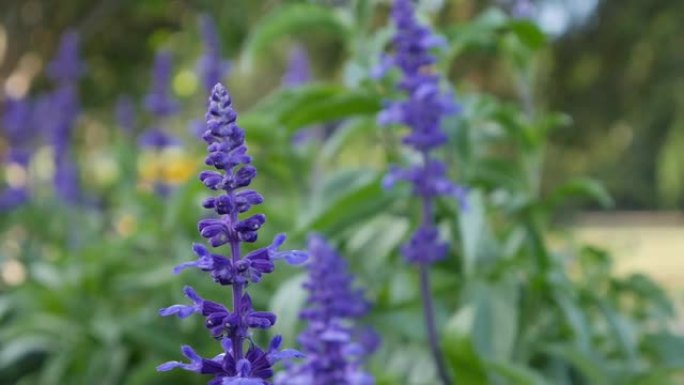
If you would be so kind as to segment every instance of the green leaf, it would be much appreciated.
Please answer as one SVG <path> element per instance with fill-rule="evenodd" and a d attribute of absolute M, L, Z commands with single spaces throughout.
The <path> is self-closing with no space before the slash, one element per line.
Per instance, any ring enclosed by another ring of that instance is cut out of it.
<path fill-rule="evenodd" d="M 546 42 L 546 36 L 536 23 L 528 20 L 521 20 L 517 19 L 511 21 L 509 25 L 513 32 L 526 47 L 532 50 L 537 50 L 542 47 L 543 47 Z"/>
<path fill-rule="evenodd" d="M 255 58 L 264 53 L 276 42 L 284 36 L 298 33 L 317 34 L 325 32 L 330 33 L 345 42 L 351 37 L 352 29 L 347 21 L 331 7 L 327 7 L 311 4 L 291 4 L 277 8 L 253 27 L 245 45 L 241 56 L 243 60 L 242 65 L 246 68 L 251 68 Z"/>
<path fill-rule="evenodd" d="M 515 363 L 500 361 L 490 361 L 486 362 L 486 368 L 506 379 L 511 381 L 509 384 L 516 385 L 545 385 L 549 383 L 537 372 L 527 367 Z"/>
<path fill-rule="evenodd" d="M 584 311 L 578 306 L 576 301 L 571 298 L 567 290 L 560 289 L 554 291 L 553 298 L 563 314 L 568 325 L 573 332 L 573 336 L 579 349 L 583 351 L 589 351 L 591 344 L 591 326 Z"/>
<path fill-rule="evenodd" d="M 636 331 L 630 321 L 624 316 L 615 310 L 608 301 L 602 298 L 595 298 L 597 304 L 607 321 L 614 338 L 621 350 L 628 364 L 632 367 L 636 368 L 638 364 L 637 353 L 638 346 Z"/>
<path fill-rule="evenodd" d="M 318 230 L 328 234 L 332 234 L 360 222 L 381 212 L 390 204 L 390 197 L 385 194 L 380 185 L 380 176 L 370 175 L 371 179 L 367 178 L 362 183 L 354 185 L 341 194 L 335 194 L 337 198 L 329 199 L 324 195 L 327 200 L 305 217 L 296 232 L 307 232 L 312 229 Z"/>
<path fill-rule="evenodd" d="M 296 335 L 297 326 L 299 322 L 299 314 L 306 300 L 306 292 L 302 287 L 306 278 L 306 274 L 300 274 L 286 280 L 280 284 L 277 290 L 271 299 L 269 309 L 273 311 L 278 316 L 278 320 L 273 331 L 284 336 L 292 336 Z"/>
<path fill-rule="evenodd" d="M 565 183 L 556 189 L 546 198 L 545 203 L 548 208 L 552 209 L 572 197 L 590 198 L 600 204 L 602 207 L 607 208 L 612 207 L 614 204 L 613 200 L 605 189 L 602 184 L 594 180 L 585 178 L 578 178 Z"/>
<path fill-rule="evenodd" d="M 496 258 L 498 247 L 487 222 L 485 210 L 484 199 L 481 191 L 477 190 L 472 190 L 467 197 L 467 209 L 463 210 L 458 217 L 459 228 L 461 232 L 463 260 L 465 274 L 471 276 L 475 273 L 478 265 Z"/>
<path fill-rule="evenodd" d="M 127 349 L 122 346 L 115 345 L 113 346 L 105 345 L 107 346 L 101 346 L 94 352 L 91 351 L 88 361 L 87 370 L 85 374 L 85 383 L 103 385 L 114 385 L 119 384 L 126 367 L 126 361 L 129 357 Z"/>
<path fill-rule="evenodd" d="M 518 331 L 518 311 L 519 293 L 516 282 L 509 279 L 508 281 L 492 282 L 486 282 L 476 281 L 472 282 L 466 287 L 464 296 L 466 305 L 474 309 L 474 319 L 470 331 L 470 335 L 477 352 L 482 357 L 496 361 L 505 361 L 510 360 Z"/>
<path fill-rule="evenodd" d="M 381 102 L 379 97 L 364 91 L 354 90 L 343 90 L 340 92 L 327 98 L 311 100 L 304 104 L 295 105 L 293 110 L 282 117 L 282 121 L 288 131 L 292 131 L 298 128 L 319 123 L 334 121 L 343 118 L 360 115 L 375 115 L 381 110 Z"/>
<path fill-rule="evenodd" d="M 74 349 L 62 349 L 58 354 L 54 354 L 49 356 L 46 363 L 42 365 L 40 373 L 40 379 L 38 383 L 46 385 L 58 385 L 64 383 L 67 371 L 72 363 L 79 359 L 78 355 L 74 353 Z"/>
<path fill-rule="evenodd" d="M 466 49 L 478 49 L 495 47 L 498 37 L 498 32 L 505 27 L 508 19 L 506 15 L 499 9 L 494 8 L 490 8 L 480 14 L 476 19 L 469 23 L 464 23 L 452 28 L 447 31 L 447 36 L 451 46 L 449 50 L 449 58 L 452 59 Z"/>
<path fill-rule="evenodd" d="M 572 346 L 556 344 L 545 346 L 542 350 L 551 355 L 564 359 L 576 368 L 586 379 L 588 384 L 597 385 L 609 385 L 610 383 L 609 379 L 597 357 L 588 355 L 576 348 Z"/>
<path fill-rule="evenodd" d="M 661 332 L 654 334 L 649 334 L 645 336 L 643 344 L 645 349 L 656 357 L 658 361 L 668 366 L 677 367 L 684 370 L 684 336 L 674 334 L 667 332 Z"/>
<path fill-rule="evenodd" d="M 50 351 L 54 347 L 54 343 L 48 338 L 41 336 L 24 336 L 7 341 L 3 341 L 3 344 L 0 348 L 0 368 L 6 368 L 16 363 L 30 353 Z"/>
<path fill-rule="evenodd" d="M 447 324 L 444 331 L 444 348 L 446 359 L 452 370 L 455 374 L 456 382 L 462 384 L 488 384 L 485 366 L 475 348 L 471 334 L 476 313 L 476 309 L 472 306 L 464 306 L 455 313 Z"/>
<path fill-rule="evenodd" d="M 321 163 L 327 163 L 333 161 L 335 158 L 349 142 L 359 137 L 366 136 L 368 132 L 375 129 L 374 119 L 364 118 L 360 118 L 358 119 L 351 119 L 345 122 L 342 122 L 340 126 L 334 130 L 330 137 L 325 141 L 320 151 L 320 155 Z"/>
<path fill-rule="evenodd" d="M 381 101 L 380 96 L 364 89 L 351 90 L 337 85 L 315 83 L 292 89 L 280 89 L 272 94 L 249 111 L 248 116 L 244 120 L 255 127 L 255 132 L 260 129 L 270 131 L 259 134 L 273 135 L 272 131 L 282 125 L 285 129 L 285 133 L 289 135 L 300 128 L 316 124 L 330 122 L 349 117 L 364 115 L 375 115 L 381 108 Z M 265 120 L 262 116 L 269 116 L 272 121 Z"/>

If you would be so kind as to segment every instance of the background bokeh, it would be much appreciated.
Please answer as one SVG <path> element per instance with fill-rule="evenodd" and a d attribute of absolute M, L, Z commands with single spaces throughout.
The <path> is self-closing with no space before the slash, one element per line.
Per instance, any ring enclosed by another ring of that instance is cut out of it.
<path fill-rule="evenodd" d="M 555 133 L 552 139 L 555 156 L 547 160 L 547 184 L 556 183 L 569 175 L 591 175 L 599 178 L 609 187 L 618 208 L 646 210 L 682 208 L 683 171 L 681 150 L 683 128 L 680 114 L 682 99 L 682 24 L 679 18 L 682 5 L 669 1 L 611 1 L 585 0 L 569 2 L 549 0 L 536 3 L 534 14 L 541 27 L 551 34 L 553 43 L 546 52 L 537 86 L 545 104 L 573 116 L 573 123 Z M 192 70 L 192 63 L 201 50 L 195 25 L 197 12 L 207 11 L 220 20 L 220 29 L 225 56 L 236 57 L 245 45 L 250 29 L 272 10 L 287 1 L 131 1 L 97 2 L 73 0 L 66 2 L 4 0 L 2 12 L 2 58 L 0 76 L 5 79 L 4 91 L 11 95 L 24 95 L 30 88 L 35 92 L 46 86 L 40 70 L 54 52 L 61 32 L 67 28 L 76 28 L 83 36 L 83 54 L 92 69 L 83 81 L 84 103 L 88 109 L 104 109 L 120 94 L 142 95 L 146 91 L 148 71 L 156 48 L 163 46 L 177 47 L 176 89 L 185 100 L 200 89 L 182 71 Z M 316 76 L 322 79 L 338 76 L 344 51 L 334 35 L 322 27 L 312 34 L 305 31 L 284 37 L 272 45 L 262 60 L 249 64 L 260 69 L 229 78 L 232 85 L 240 88 L 242 104 L 248 104 L 277 84 L 287 53 L 287 44 L 296 39 L 310 45 Z M 511 90 L 492 50 L 479 47 L 455 63 L 452 75 L 461 82 L 502 95 L 509 95 Z M 493 3 L 463 1 L 427 1 L 428 7 L 444 4 L 438 18 L 440 25 L 447 26 L 470 19 Z"/>

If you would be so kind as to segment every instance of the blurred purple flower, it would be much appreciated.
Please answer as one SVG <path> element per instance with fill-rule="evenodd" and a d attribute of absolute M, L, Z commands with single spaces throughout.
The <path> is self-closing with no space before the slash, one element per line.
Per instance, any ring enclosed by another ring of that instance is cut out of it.
<path fill-rule="evenodd" d="M 204 85 L 207 90 L 211 90 L 214 85 L 220 82 L 230 69 L 230 62 L 221 58 L 221 45 L 219 35 L 215 24 L 211 17 L 207 14 L 202 14 L 199 18 L 201 33 L 205 48 L 204 52 L 198 62 L 198 71 Z"/>
<path fill-rule="evenodd" d="M 29 194 L 26 188 L 15 188 L 11 187 L 0 191 L 0 212 L 6 212 L 11 211 L 27 202 L 29 199 Z"/>
<path fill-rule="evenodd" d="M 72 83 L 77 82 L 86 71 L 86 67 L 80 58 L 79 54 L 80 46 L 80 37 L 76 31 L 71 30 L 64 33 L 61 38 L 57 54 L 50 63 L 48 63 L 46 71 L 49 78 L 56 83 Z"/>
<path fill-rule="evenodd" d="M 116 104 L 115 111 L 117 124 L 127 135 L 131 135 L 134 132 L 136 124 L 136 113 L 135 104 L 131 97 L 126 95 L 122 95 L 118 97 Z"/>
<path fill-rule="evenodd" d="M 178 113 L 179 105 L 172 95 L 170 87 L 172 72 L 172 60 L 171 53 L 162 51 L 157 53 L 153 67 L 152 78 L 152 86 L 150 92 L 146 95 L 143 103 L 146 110 L 157 117 L 161 118 L 173 115 Z"/>
<path fill-rule="evenodd" d="M 24 99 L 16 99 L 8 98 L 4 103 L 2 122 L 3 133 L 9 145 L 9 148 L 5 158 L 5 162 L 17 164 L 23 167 L 27 167 L 30 160 L 31 153 L 28 148 L 28 145 L 33 136 L 31 122 L 31 106 L 28 100 Z"/>
<path fill-rule="evenodd" d="M 195 261 L 184 263 L 175 269 L 176 274 L 185 268 L 196 268 L 209 274 L 217 284 L 232 286 L 233 310 L 201 297 L 191 288 L 186 286 L 185 295 L 190 301 L 190 305 L 174 305 L 160 310 L 160 315 L 185 318 L 197 312 L 206 318 L 205 325 L 211 336 L 221 340 L 222 353 L 212 358 L 202 358 L 188 346 L 182 346 L 182 353 L 189 359 L 189 363 L 171 361 L 158 366 L 159 372 L 178 368 L 212 376 L 211 385 L 269 385 L 273 372 L 272 366 L 280 360 L 301 357 L 300 353 L 290 349 L 280 350 L 281 337 L 273 338 L 268 349 L 261 349 L 252 339 L 250 329 L 269 329 L 275 322 L 277 317 L 273 313 L 254 310 L 250 296 L 246 292 L 248 284 L 257 284 L 264 275 L 273 271 L 275 261 L 281 259 L 292 264 L 300 264 L 306 260 L 306 253 L 301 251 L 278 251 L 285 239 L 285 234 L 277 235 L 270 245 L 241 256 L 241 242 L 254 243 L 257 239 L 257 232 L 267 219 L 262 213 L 240 218 L 240 214 L 247 212 L 253 206 L 263 202 L 263 196 L 247 188 L 256 174 L 245 144 L 245 133 L 236 123 L 237 114 L 232 107 L 231 98 L 223 85 L 217 83 L 212 92 L 206 117 L 207 124 L 203 138 L 207 145 L 208 154 L 204 163 L 214 167 L 216 171 L 202 171 L 198 177 L 209 190 L 223 192 L 205 200 L 203 206 L 214 211 L 216 216 L 198 221 L 198 230 L 213 248 L 229 244 L 230 257 L 212 253 L 205 245 L 195 244 L 193 250 L 197 257 Z M 249 343 L 249 349 L 244 353 L 245 343 Z"/>
<path fill-rule="evenodd" d="M 428 68 L 437 60 L 430 52 L 432 48 L 442 46 L 445 41 L 433 34 L 429 28 L 418 23 L 410 0 L 397 0 L 391 13 L 397 29 L 394 39 L 395 52 L 393 57 L 382 59 L 386 63 L 392 63 L 399 68 L 402 77 L 398 85 L 407 98 L 401 100 L 388 102 L 378 117 L 379 124 L 401 124 L 409 127 L 411 132 L 403 138 L 403 143 L 420 154 L 422 162 L 407 168 L 392 167 L 384 180 L 384 187 L 389 188 L 399 181 L 412 183 L 414 194 L 422 200 L 423 214 L 422 224 L 410 242 L 401 249 L 408 262 L 420 264 L 434 262 L 446 256 L 433 221 L 433 199 L 439 196 L 451 196 L 464 204 L 466 190 L 447 179 L 445 163 L 433 157 L 432 151 L 446 144 L 448 137 L 440 128 L 443 117 L 458 111 L 459 107 L 453 101 L 453 95 L 441 91 L 439 76 Z M 423 247 L 432 250 L 434 254 L 426 253 Z M 431 243 L 435 247 L 428 247 Z"/>
<path fill-rule="evenodd" d="M 362 369 L 363 358 L 374 350 L 380 342 L 376 339 L 371 342 L 369 335 L 361 342 L 355 342 L 354 338 L 361 333 L 354 328 L 353 321 L 365 315 L 369 309 L 369 304 L 365 299 L 362 291 L 353 287 L 353 278 L 348 271 L 346 261 L 327 244 L 322 236 L 312 234 L 309 238 L 309 248 L 310 262 L 308 266 L 308 278 L 304 285 L 309 293 L 306 308 L 300 313 L 300 317 L 307 322 L 307 328 L 299 337 L 306 358 L 300 365 L 292 365 L 276 381 L 276 385 L 321 384 L 356 385 L 373 385 L 374 378 Z"/>
<path fill-rule="evenodd" d="M 7 139 L 12 146 L 19 146 L 24 144 L 31 138 L 29 125 L 31 114 L 31 107 L 29 101 L 25 99 L 19 99 L 7 98 L 4 103 L 2 125 L 4 129 L 4 133 Z"/>
<path fill-rule="evenodd" d="M 298 44 L 291 49 L 286 70 L 282 78 L 282 84 L 286 87 L 292 87 L 301 85 L 310 82 L 312 78 L 310 64 L 309 56 L 305 48 L 302 45 Z"/>
<path fill-rule="evenodd" d="M 71 140 L 80 109 L 80 104 L 78 92 L 78 81 L 85 71 L 85 67 L 79 56 L 79 35 L 74 31 L 68 31 L 63 35 L 57 55 L 47 66 L 48 75 L 58 86 L 41 105 L 37 106 L 44 113 L 43 109 L 49 111 L 50 119 L 45 121 L 51 140 L 55 157 L 55 173 L 53 179 L 56 195 L 65 202 L 76 203 L 81 199 L 77 165 L 73 159 Z"/>
<path fill-rule="evenodd" d="M 158 128 L 151 128 L 146 131 L 139 136 L 138 141 L 138 145 L 143 148 L 147 148 L 157 150 L 162 150 L 168 147 L 176 146 L 180 145 L 180 141 L 173 136 Z"/>
<path fill-rule="evenodd" d="M 530 0 L 512 0 L 512 10 L 511 10 L 513 17 L 520 19 L 530 19 L 534 17 L 535 11 L 535 7 L 534 3 Z"/>
<path fill-rule="evenodd" d="M 420 155 L 420 162 L 407 168 L 392 167 L 382 183 L 388 188 L 400 181 L 412 183 L 414 195 L 421 201 L 421 223 L 408 242 L 401 247 L 401 252 L 407 262 L 418 266 L 423 309 L 427 334 L 433 358 L 443 385 L 453 384 L 441 353 L 430 289 L 428 265 L 445 258 L 448 251 L 448 244 L 440 240 L 439 231 L 435 223 L 434 200 L 441 195 L 456 198 L 463 207 L 467 190 L 450 181 L 446 176 L 447 166 L 433 155 L 434 150 L 445 145 L 449 138 L 440 128 L 444 117 L 457 112 L 460 108 L 453 101 L 453 94 L 441 91 L 440 78 L 431 68 L 437 60 L 429 50 L 446 45 L 444 39 L 434 35 L 431 29 L 418 23 L 411 0 L 395 0 L 392 12 L 392 18 L 396 27 L 394 39 L 394 56 L 390 59 L 382 59 L 383 64 L 392 63 L 399 69 L 402 77 L 397 87 L 405 94 L 405 99 L 389 102 L 377 118 L 380 124 L 399 124 L 407 126 L 410 130 L 402 142 Z"/>
<path fill-rule="evenodd" d="M 206 129 L 206 124 L 202 121 L 199 119 L 194 119 L 189 122 L 188 126 L 188 130 L 190 134 L 194 137 L 199 138 L 201 138 Z"/>

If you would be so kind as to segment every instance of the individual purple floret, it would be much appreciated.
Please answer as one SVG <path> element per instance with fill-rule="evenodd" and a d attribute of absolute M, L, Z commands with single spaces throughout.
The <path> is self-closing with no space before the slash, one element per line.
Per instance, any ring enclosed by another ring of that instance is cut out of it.
<path fill-rule="evenodd" d="M 310 82 L 312 77 L 311 74 L 310 61 L 309 56 L 305 48 L 302 45 L 296 44 L 290 52 L 286 70 L 282 78 L 282 84 L 286 87 L 292 87 L 301 85 Z"/>
<path fill-rule="evenodd" d="M 421 291 L 426 327 L 431 349 L 439 375 L 444 385 L 452 384 L 451 376 L 444 363 L 439 345 L 430 290 L 428 265 L 445 258 L 449 245 L 441 240 L 434 216 L 434 199 L 443 196 L 457 199 L 463 208 L 466 190 L 447 179 L 447 166 L 433 154 L 435 150 L 446 144 L 448 137 L 441 129 L 442 118 L 458 111 L 458 107 L 452 100 L 454 96 L 440 89 L 440 77 L 431 68 L 436 60 L 429 50 L 445 45 L 444 40 L 436 36 L 429 28 L 418 23 L 411 0 L 395 0 L 392 12 L 392 18 L 396 27 L 396 34 L 393 40 L 395 51 L 392 57 L 385 58 L 381 61 L 385 68 L 390 64 L 398 68 L 401 76 L 398 87 L 406 97 L 402 100 L 390 102 L 377 118 L 380 124 L 400 124 L 409 127 L 410 131 L 403 139 L 404 144 L 419 154 L 421 162 L 405 168 L 392 167 L 382 183 L 388 188 L 401 181 L 410 183 L 413 187 L 413 193 L 421 201 L 422 215 L 419 226 L 408 242 L 400 248 L 406 262 L 419 266 Z"/>
<path fill-rule="evenodd" d="M 375 382 L 371 375 L 363 371 L 362 360 L 378 346 L 377 338 L 370 341 L 368 330 L 354 328 L 353 321 L 365 315 L 369 309 L 369 304 L 365 299 L 362 291 L 353 287 L 353 277 L 348 273 L 346 261 L 329 246 L 320 235 L 312 235 L 309 239 L 309 253 L 308 278 L 304 285 L 309 294 L 307 302 L 308 306 L 300 313 L 300 317 L 307 322 L 307 329 L 299 336 L 299 341 L 307 358 L 302 364 L 290 366 L 286 372 L 281 374 L 276 381 L 276 385 L 300 385 L 319 384 L 342 385 L 371 385 Z"/>
<path fill-rule="evenodd" d="M 208 273 L 217 284 L 232 286 L 232 308 L 202 298 L 190 287 L 185 288 L 184 293 L 191 303 L 187 305 L 175 305 L 159 310 L 162 316 L 176 315 L 181 319 L 197 313 L 205 317 L 205 325 L 211 336 L 221 341 L 222 352 L 212 358 L 202 358 L 189 346 L 182 346 L 182 353 L 188 359 L 188 363 L 173 361 L 162 364 L 156 369 L 163 371 L 178 368 L 211 376 L 208 385 L 271 385 L 270 379 L 273 375 L 273 365 L 280 360 L 301 357 L 300 353 L 290 349 L 280 350 L 281 337 L 272 338 L 268 349 L 260 348 L 252 338 L 252 329 L 269 329 L 277 320 L 273 313 L 255 310 L 246 289 L 249 285 L 258 283 L 264 275 L 274 271 L 274 261 L 282 259 L 291 264 L 302 264 L 308 256 L 304 251 L 278 251 L 285 239 L 285 234 L 276 235 L 271 245 L 241 255 L 241 246 L 243 242 L 251 243 L 257 241 L 257 233 L 267 218 L 262 214 L 244 215 L 250 208 L 263 202 L 263 197 L 255 191 L 247 188 L 256 174 L 245 144 L 245 133 L 236 123 L 236 113 L 232 107 L 230 96 L 223 85 L 217 83 L 212 92 L 206 117 L 207 129 L 203 135 L 209 153 L 204 164 L 214 167 L 216 171 L 202 171 L 198 177 L 208 189 L 221 194 L 205 199 L 203 206 L 214 211 L 216 215 L 199 221 L 198 228 L 202 237 L 206 238 L 212 248 L 226 245 L 230 250 L 229 256 L 212 252 L 209 247 L 199 244 L 194 245 L 193 250 L 197 257 L 195 261 L 182 264 L 175 269 L 176 273 L 191 267 Z"/>
<path fill-rule="evenodd" d="M 201 33 L 205 48 L 203 53 L 198 62 L 198 71 L 202 81 L 206 89 L 211 90 L 214 85 L 220 82 L 230 69 L 230 62 L 221 58 L 221 45 L 219 35 L 215 24 L 210 16 L 206 14 L 201 14 L 199 20 Z"/>
<path fill-rule="evenodd" d="M 155 116 L 161 118 L 173 115 L 178 112 L 179 104 L 171 94 L 170 86 L 172 73 L 172 60 L 171 53 L 167 52 L 160 52 L 156 54 L 152 75 L 152 86 L 150 91 L 145 97 L 143 104 L 146 110 Z"/>

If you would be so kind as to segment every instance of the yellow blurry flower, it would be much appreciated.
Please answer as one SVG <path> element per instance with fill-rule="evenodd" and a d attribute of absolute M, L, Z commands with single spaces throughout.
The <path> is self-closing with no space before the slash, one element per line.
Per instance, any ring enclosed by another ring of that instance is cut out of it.
<path fill-rule="evenodd" d="M 169 148 L 160 152 L 150 151 L 146 151 L 141 154 L 138 165 L 139 175 L 139 181 L 142 186 L 151 186 L 157 183 L 162 183 L 172 185 L 176 185 L 184 183 L 195 173 L 197 160 L 191 157 L 181 149 L 175 148 Z"/>
<path fill-rule="evenodd" d="M 120 217 L 115 226 L 116 230 L 119 235 L 126 237 L 132 235 L 136 231 L 137 227 L 137 218 L 130 214 L 126 214 Z"/>

